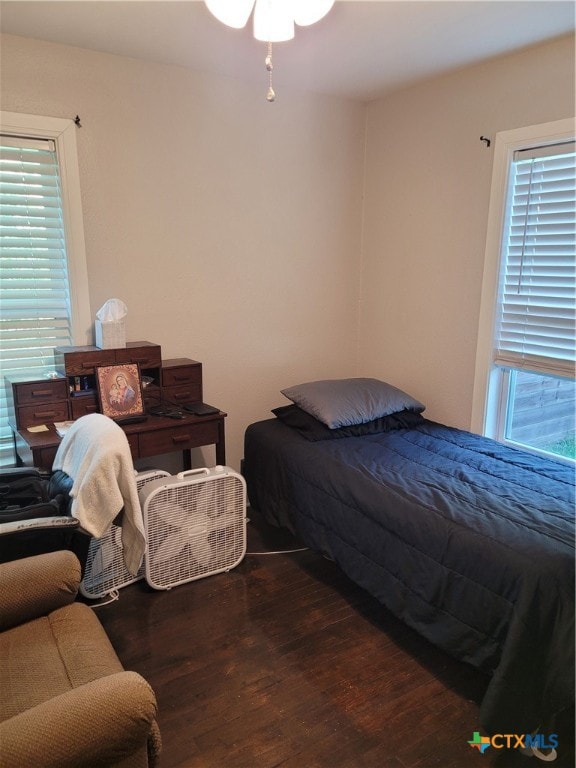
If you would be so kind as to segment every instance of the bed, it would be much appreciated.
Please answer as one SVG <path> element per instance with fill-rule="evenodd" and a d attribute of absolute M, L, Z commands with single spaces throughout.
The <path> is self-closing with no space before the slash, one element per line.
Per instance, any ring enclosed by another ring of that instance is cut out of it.
<path fill-rule="evenodd" d="M 394 614 L 445 651 L 490 676 L 480 710 L 481 725 L 489 733 L 528 733 L 551 726 L 553 715 L 574 704 L 574 467 L 544 458 L 423 418 L 424 405 L 397 389 L 371 378 L 310 383 L 283 391 L 292 403 L 274 410 L 274 417 L 250 425 L 246 431 L 243 469 L 250 503 L 269 523 L 290 529 L 307 545 L 333 559 L 350 578 L 373 595 Z M 385 389 L 385 408 L 373 393 L 381 384 Z M 369 393 L 362 392 L 356 407 L 357 388 L 368 385 Z"/>

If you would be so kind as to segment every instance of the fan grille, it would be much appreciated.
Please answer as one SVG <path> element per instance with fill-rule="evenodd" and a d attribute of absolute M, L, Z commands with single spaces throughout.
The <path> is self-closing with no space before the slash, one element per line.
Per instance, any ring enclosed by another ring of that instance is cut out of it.
<path fill-rule="evenodd" d="M 182 583 L 232 569 L 242 560 L 246 550 L 246 497 L 245 484 L 241 476 L 232 473 L 171 485 L 165 485 L 144 502 L 144 518 L 147 534 L 148 548 L 145 564 L 147 581 L 151 586 L 161 589 L 167 589 Z"/>
<path fill-rule="evenodd" d="M 80 591 L 83 596 L 94 599 L 101 598 L 109 594 L 113 591 L 129 585 L 145 577 L 145 566 L 144 561 L 136 576 L 129 572 L 124 563 L 120 527 L 113 524 L 109 531 L 99 539 L 92 538 L 89 547 L 84 576 L 80 586 Z M 138 492 L 149 482 L 165 477 L 170 477 L 169 473 L 162 470 L 150 470 L 136 474 L 136 483 Z"/>

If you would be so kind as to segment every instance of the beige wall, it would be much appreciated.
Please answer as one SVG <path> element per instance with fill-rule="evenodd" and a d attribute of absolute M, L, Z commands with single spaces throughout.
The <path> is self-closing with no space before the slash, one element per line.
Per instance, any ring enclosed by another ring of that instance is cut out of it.
<path fill-rule="evenodd" d="M 278 389 L 303 380 L 355 375 L 378 376 L 404 388 L 428 404 L 428 416 L 461 427 L 470 427 L 476 342 L 493 151 L 478 139 L 503 130 L 567 117 L 574 113 L 573 42 L 567 39 L 431 80 L 366 106 L 338 99 L 283 91 L 273 106 L 264 101 L 262 88 L 170 67 L 8 36 L 2 36 L 1 109 L 82 119 L 78 143 L 92 316 L 106 299 L 116 295 L 129 305 L 128 337 L 161 343 L 165 357 L 187 356 L 204 362 L 205 399 L 227 410 L 228 463 L 239 468 L 245 426 L 285 402 Z M 214 462 L 209 449 L 195 457 L 195 464 Z"/>
<path fill-rule="evenodd" d="M 477 335 L 493 153 L 478 137 L 494 137 L 496 132 L 574 116 L 574 39 L 564 39 L 419 84 L 368 106 L 364 235 L 359 344 L 359 374 L 375 376 L 392 381 L 426 403 L 428 417 L 456 426 L 470 429 Z"/>
<path fill-rule="evenodd" d="M 279 393 L 280 388 L 309 378 L 332 377 L 355 374 L 365 108 L 361 104 L 282 90 L 273 106 L 265 101 L 265 81 L 260 89 L 231 80 L 192 73 L 186 70 L 10 36 L 2 36 L 1 106 L 4 110 L 61 117 L 81 116 L 82 125 L 77 134 L 92 316 L 107 298 L 119 297 L 128 305 L 127 338 L 160 342 L 165 357 L 190 357 L 204 364 L 205 399 L 227 411 L 228 463 L 237 468 L 243 453 L 243 431 L 249 422 L 270 416 L 270 408 L 289 403 Z M 194 462 L 214 463 L 210 448 Z"/>

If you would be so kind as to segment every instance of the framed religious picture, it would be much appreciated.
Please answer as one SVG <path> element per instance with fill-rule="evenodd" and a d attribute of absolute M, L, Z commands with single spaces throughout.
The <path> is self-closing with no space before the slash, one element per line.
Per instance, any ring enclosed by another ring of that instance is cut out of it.
<path fill-rule="evenodd" d="M 136 417 L 145 415 L 140 372 L 137 364 L 128 363 L 96 367 L 96 376 L 100 409 L 103 414 L 117 421 L 128 418 Z"/>

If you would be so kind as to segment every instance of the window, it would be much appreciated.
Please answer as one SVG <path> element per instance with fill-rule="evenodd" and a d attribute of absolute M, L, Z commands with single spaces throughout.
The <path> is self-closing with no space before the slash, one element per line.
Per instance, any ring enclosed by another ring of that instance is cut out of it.
<path fill-rule="evenodd" d="M 39 379 L 53 370 L 53 347 L 63 344 L 86 344 L 90 321 L 76 151 L 74 121 L 2 112 L 0 116 L 0 360 L 3 376 L 24 375 Z M 13 463 L 13 456 L 5 390 L 3 385 L 0 389 L 0 464 Z"/>
<path fill-rule="evenodd" d="M 477 362 L 473 428 L 505 442 L 568 459 L 575 459 L 575 423 L 576 391 L 574 379 L 575 352 L 576 256 L 576 182 L 574 124 L 572 120 L 498 134 L 496 142 Z"/>

